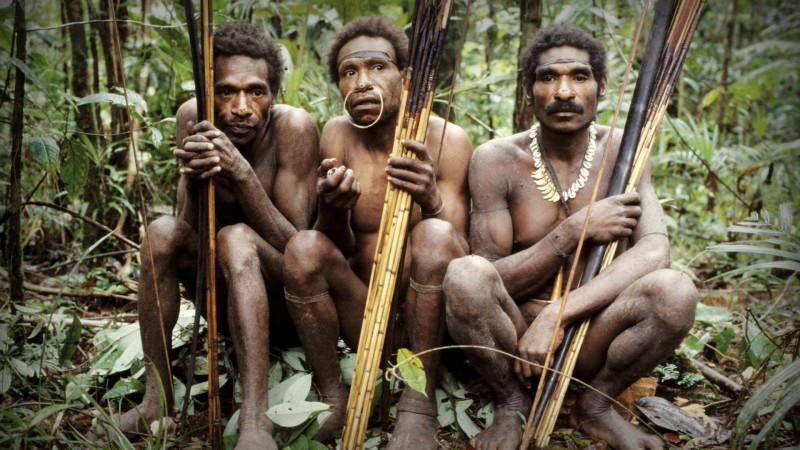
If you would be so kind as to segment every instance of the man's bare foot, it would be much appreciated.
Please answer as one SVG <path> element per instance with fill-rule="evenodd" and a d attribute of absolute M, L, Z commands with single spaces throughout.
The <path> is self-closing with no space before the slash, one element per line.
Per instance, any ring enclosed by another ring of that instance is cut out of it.
<path fill-rule="evenodd" d="M 438 448 L 438 444 L 436 440 L 436 435 L 439 425 L 436 417 L 424 414 L 407 411 L 399 411 L 394 430 L 386 450 L 404 450 L 408 449 L 419 450 L 434 450 Z"/>
<path fill-rule="evenodd" d="M 592 439 L 605 441 L 613 448 L 619 450 L 662 450 L 664 446 L 663 442 L 656 436 L 643 431 L 620 416 L 605 399 L 598 399 L 596 394 L 586 392 L 582 397 L 574 409 L 570 418 L 571 426 L 589 435 Z"/>
<path fill-rule="evenodd" d="M 523 431 L 522 427 L 522 423 L 518 413 L 519 409 L 502 407 L 496 411 L 494 422 L 486 429 L 477 435 L 469 441 L 470 446 L 476 450 L 516 450 L 521 440 Z"/>
<path fill-rule="evenodd" d="M 278 450 L 277 445 L 272 435 L 273 426 L 270 420 L 263 413 L 255 418 L 243 419 L 240 415 L 239 428 L 239 437 L 236 445 L 235 450 L 254 450 L 258 449 L 273 450 Z"/>
<path fill-rule="evenodd" d="M 314 437 L 318 442 L 325 442 L 331 439 L 333 433 L 342 430 L 346 414 L 346 409 L 348 397 L 348 393 L 342 384 L 334 391 L 328 394 L 322 393 L 322 401 L 331 406 L 330 410 L 331 414 L 327 417 Z"/>
<path fill-rule="evenodd" d="M 160 417 L 160 409 L 158 403 L 151 402 L 144 400 L 141 404 L 121 414 L 115 414 L 108 418 L 104 417 L 98 418 L 97 422 L 90 432 L 92 440 L 102 440 L 115 433 L 117 429 L 127 436 L 146 434 L 150 429 L 150 423 L 157 421 Z M 114 420 L 115 426 L 109 423 L 108 420 Z"/>

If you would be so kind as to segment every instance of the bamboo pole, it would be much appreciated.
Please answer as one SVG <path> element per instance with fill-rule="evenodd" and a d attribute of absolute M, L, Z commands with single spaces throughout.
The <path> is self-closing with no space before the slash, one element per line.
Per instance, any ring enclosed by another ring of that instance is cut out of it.
<path fill-rule="evenodd" d="M 349 396 L 341 448 L 350 450 L 362 448 L 367 426 L 387 330 L 393 297 L 402 269 L 400 265 L 407 240 L 412 206 L 412 196 L 388 183 L 386 190 L 365 308 L 361 332 L 357 352 L 356 366 Z M 415 158 L 413 152 L 406 150 L 402 144 L 404 140 L 425 141 L 433 96 L 435 73 L 446 31 L 446 26 L 452 4 L 450 0 L 421 0 L 415 3 L 412 25 L 414 31 L 410 50 L 409 65 L 403 75 L 400 112 L 397 122 L 391 156 Z"/>

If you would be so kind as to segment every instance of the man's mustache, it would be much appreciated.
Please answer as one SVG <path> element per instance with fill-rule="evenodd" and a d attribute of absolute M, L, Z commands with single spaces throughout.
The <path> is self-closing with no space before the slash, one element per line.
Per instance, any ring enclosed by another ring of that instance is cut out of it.
<path fill-rule="evenodd" d="M 579 114 L 582 114 L 584 110 L 582 106 L 572 101 L 556 101 L 546 106 L 545 111 L 548 114 L 554 114 L 558 113 L 567 112 Z"/>

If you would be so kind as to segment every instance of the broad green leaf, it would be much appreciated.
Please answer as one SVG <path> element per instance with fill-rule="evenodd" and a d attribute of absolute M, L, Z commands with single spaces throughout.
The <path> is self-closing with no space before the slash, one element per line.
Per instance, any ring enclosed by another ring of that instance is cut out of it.
<path fill-rule="evenodd" d="M 274 405 L 283 402 L 286 392 L 290 386 L 292 386 L 297 380 L 305 375 L 305 373 L 297 373 L 284 380 L 277 385 L 269 389 L 268 398 L 268 404 Z"/>
<path fill-rule="evenodd" d="M 356 358 L 356 353 L 349 353 L 339 360 L 339 364 L 342 375 L 343 382 L 349 386 L 351 385 L 355 368 Z"/>
<path fill-rule="evenodd" d="M 268 417 L 276 424 L 285 428 L 291 428 L 301 424 L 310 418 L 313 414 L 328 410 L 330 405 L 319 402 L 303 402 L 297 404 L 290 402 L 285 402 L 271 407 L 267 412 Z"/>
<path fill-rule="evenodd" d="M 284 361 L 293 369 L 297 371 L 306 371 L 305 367 L 303 363 L 305 360 L 305 355 L 302 351 L 296 350 L 288 350 L 283 352 L 282 356 Z"/>
<path fill-rule="evenodd" d="M 31 137 L 28 141 L 29 150 L 34 160 L 46 170 L 56 170 L 59 164 L 60 150 L 58 144 L 52 137 Z"/>
<path fill-rule="evenodd" d="M 107 400 L 119 398 L 135 393 L 144 391 L 144 384 L 134 377 L 125 377 L 117 381 L 114 386 L 103 395 L 102 400 Z"/>
<path fill-rule="evenodd" d="M 452 425 L 455 421 L 455 412 L 452 403 L 446 393 L 441 389 L 436 388 L 435 394 L 437 407 L 437 420 L 442 428 Z"/>
<path fill-rule="evenodd" d="M 27 363 L 14 357 L 10 357 L 10 361 L 11 365 L 16 372 L 23 377 L 30 377 L 34 376 L 36 372 L 33 367 Z"/>
<path fill-rule="evenodd" d="M 307 398 L 311 388 L 312 380 L 312 374 L 304 374 L 294 381 L 287 389 L 282 400 L 285 402 L 292 402 L 298 404 L 305 400 Z"/>
<path fill-rule="evenodd" d="M 696 311 L 695 320 L 713 325 L 728 323 L 732 319 L 732 315 L 728 309 L 724 307 L 709 306 L 702 303 L 698 303 Z"/>
<path fill-rule="evenodd" d="M 73 148 L 68 154 L 60 170 L 60 175 L 66 186 L 66 189 L 71 199 L 77 199 L 82 195 L 88 174 L 89 166 L 89 161 L 84 155 L 83 149 Z"/>
<path fill-rule="evenodd" d="M 124 94 L 105 92 L 96 93 L 81 98 L 75 103 L 79 106 L 88 104 L 103 103 L 110 103 L 116 106 L 125 107 L 128 105 L 141 109 L 143 113 L 147 114 L 147 105 L 143 98 L 138 93 L 128 90 L 127 93 L 127 102 Z M 121 93 L 126 91 L 120 89 Z"/>
<path fill-rule="evenodd" d="M 402 378 L 411 388 L 427 397 L 426 390 L 426 375 L 421 360 L 417 357 L 407 348 L 399 348 L 397 355 L 397 364 Z"/>

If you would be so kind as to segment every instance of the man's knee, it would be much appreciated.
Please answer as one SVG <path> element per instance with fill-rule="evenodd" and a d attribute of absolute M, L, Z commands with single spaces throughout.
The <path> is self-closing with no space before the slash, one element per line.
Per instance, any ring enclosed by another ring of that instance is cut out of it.
<path fill-rule="evenodd" d="M 469 255 L 451 261 L 447 268 L 443 284 L 446 301 L 446 311 L 448 320 L 454 320 L 471 322 L 485 317 L 487 309 L 495 305 L 496 301 L 491 289 L 496 283 L 498 274 L 492 263 L 478 255 Z"/>
<path fill-rule="evenodd" d="M 314 230 L 303 230 L 294 235 L 286 245 L 283 268 L 284 274 L 284 279 L 288 282 L 303 284 L 319 273 L 326 263 L 326 258 L 339 251 L 330 239 L 322 233 Z"/>
<path fill-rule="evenodd" d="M 189 224 L 173 216 L 163 216 L 150 223 L 147 229 L 146 237 L 141 246 L 141 260 L 144 265 L 150 265 L 150 259 L 145 252 L 152 251 L 153 260 L 157 263 L 164 259 L 171 259 L 180 246 L 183 240 L 193 232 Z"/>
<path fill-rule="evenodd" d="M 257 250 L 253 239 L 258 236 L 248 225 L 241 223 L 236 224 L 223 227 L 217 234 L 217 258 L 223 272 L 227 277 L 235 274 L 254 270 L 260 270 Z"/>
<path fill-rule="evenodd" d="M 646 295 L 650 300 L 651 307 L 668 331 L 683 337 L 692 327 L 699 295 L 697 289 L 688 277 L 672 269 L 661 269 L 650 274 L 642 281 L 646 283 L 644 287 Z"/>
<path fill-rule="evenodd" d="M 449 222 L 438 219 L 426 219 L 418 223 L 413 229 L 411 235 L 411 244 L 412 256 L 415 266 L 425 272 L 444 270 L 450 261 L 464 254 L 459 243 L 458 235 L 453 226 Z"/>

